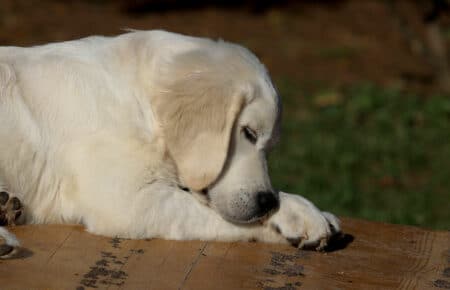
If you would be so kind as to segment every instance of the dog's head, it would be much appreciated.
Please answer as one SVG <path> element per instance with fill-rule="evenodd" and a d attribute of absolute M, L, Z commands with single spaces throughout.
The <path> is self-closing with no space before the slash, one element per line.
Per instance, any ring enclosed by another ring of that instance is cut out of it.
<path fill-rule="evenodd" d="M 273 145 L 279 134 L 280 104 L 277 94 L 263 65 L 247 50 L 239 46 L 223 42 L 206 42 L 200 47 L 174 57 L 161 66 L 158 84 L 159 95 L 152 100 L 156 115 L 161 125 L 168 151 L 176 165 L 179 179 L 182 186 L 188 188 L 195 194 L 201 196 L 226 219 L 233 222 L 246 223 L 256 221 L 279 207 L 278 194 L 273 190 L 268 174 L 265 152 Z"/>

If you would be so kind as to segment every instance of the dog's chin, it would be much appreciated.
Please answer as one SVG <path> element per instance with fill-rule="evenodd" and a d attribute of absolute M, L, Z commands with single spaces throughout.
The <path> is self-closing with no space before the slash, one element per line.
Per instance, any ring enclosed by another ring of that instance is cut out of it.
<path fill-rule="evenodd" d="M 232 216 L 221 214 L 222 217 L 229 222 L 236 224 L 247 225 L 258 224 L 262 224 L 267 220 L 270 215 L 270 211 L 269 213 L 262 214 L 258 215 L 258 214 L 252 216 L 241 218 L 243 217 L 237 218 Z"/>

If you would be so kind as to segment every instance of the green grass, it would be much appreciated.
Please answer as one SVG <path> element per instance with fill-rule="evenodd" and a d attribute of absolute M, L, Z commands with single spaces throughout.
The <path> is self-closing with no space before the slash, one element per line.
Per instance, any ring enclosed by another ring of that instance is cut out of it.
<path fill-rule="evenodd" d="M 450 229 L 450 96 L 436 96 L 425 98 L 391 89 L 386 89 L 367 84 L 340 90 L 333 90 L 311 93 L 288 81 L 280 81 L 278 84 L 284 107 L 281 142 L 269 157 L 273 185 L 281 190 L 300 194 L 312 200 L 320 208 L 341 215 L 395 223 L 418 225 L 439 229 Z"/>

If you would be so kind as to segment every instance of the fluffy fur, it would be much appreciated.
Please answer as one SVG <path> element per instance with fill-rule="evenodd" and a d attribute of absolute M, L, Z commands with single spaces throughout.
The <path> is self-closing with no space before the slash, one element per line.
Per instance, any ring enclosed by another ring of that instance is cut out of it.
<path fill-rule="evenodd" d="M 255 239 L 267 242 L 285 242 L 302 239 L 302 244 L 324 244 L 333 232 L 339 231 L 338 221 L 333 215 L 321 212 L 309 202 L 299 196 L 274 191 L 270 183 L 264 153 L 274 143 L 279 133 L 280 101 L 262 64 L 246 49 L 234 44 L 159 31 L 137 31 L 114 37 L 89 37 L 84 39 L 27 48 L 13 47 L 0 47 L 0 185 L 20 199 L 25 206 L 25 222 L 30 223 L 83 223 L 91 233 L 132 238 L 148 238 L 220 240 L 230 241 Z M 10 244 L 18 245 L 10 234 L 1 228 L 0 235 Z"/>

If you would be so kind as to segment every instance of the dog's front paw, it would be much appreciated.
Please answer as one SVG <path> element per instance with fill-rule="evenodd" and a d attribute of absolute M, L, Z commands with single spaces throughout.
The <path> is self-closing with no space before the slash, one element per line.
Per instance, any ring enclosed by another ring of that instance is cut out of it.
<path fill-rule="evenodd" d="M 22 204 L 18 198 L 13 196 L 5 191 L 0 191 L 0 226 L 6 226 L 15 225 L 18 220 L 22 214 L 23 208 Z"/>
<path fill-rule="evenodd" d="M 280 208 L 269 220 L 269 226 L 273 228 L 277 233 L 281 235 L 291 244 L 299 248 L 308 247 L 314 247 L 318 250 L 323 250 L 326 246 L 329 239 L 334 235 L 340 232 L 340 227 L 339 220 L 332 214 L 326 212 L 322 212 L 309 201 L 301 196 L 280 192 Z"/>

